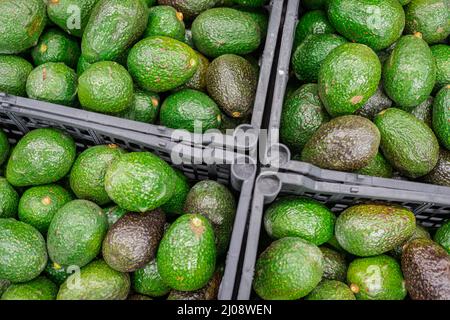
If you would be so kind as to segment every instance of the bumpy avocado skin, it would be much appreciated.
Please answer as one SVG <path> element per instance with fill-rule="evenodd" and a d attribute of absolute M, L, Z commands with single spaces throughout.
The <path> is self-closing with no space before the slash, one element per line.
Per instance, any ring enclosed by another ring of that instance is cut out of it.
<path fill-rule="evenodd" d="M 42 276 L 25 283 L 13 284 L 7 288 L 1 297 L 1 300 L 55 300 L 57 294 L 58 288 L 53 282 L 46 278 Z"/>
<path fill-rule="evenodd" d="M 150 8 L 149 13 L 148 24 L 143 37 L 156 36 L 165 36 L 173 38 L 180 41 L 184 41 L 185 35 L 185 26 L 183 20 L 183 15 L 176 11 L 177 10 L 170 6 L 157 6 Z"/>
<path fill-rule="evenodd" d="M 104 212 L 108 220 L 109 227 L 110 227 L 128 212 L 128 211 L 116 205 L 112 205 L 103 209 Z"/>
<path fill-rule="evenodd" d="M 450 187 L 450 151 L 441 148 L 440 150 L 438 163 L 433 169 L 432 171 L 423 177 L 423 181 L 433 184 L 440 185 Z"/>
<path fill-rule="evenodd" d="M 118 115 L 123 118 L 136 121 L 147 123 L 155 123 L 158 117 L 160 109 L 160 98 L 158 94 L 145 91 L 137 89 L 135 89 L 133 102 L 128 108 L 128 109 Z"/>
<path fill-rule="evenodd" d="M 391 250 L 411 237 L 415 229 L 416 221 L 414 214 L 405 208 L 401 207 L 378 204 L 363 204 L 353 206 L 347 209 L 337 218 L 335 226 L 335 235 L 340 245 L 348 252 L 358 256 L 365 257 L 381 254 Z"/>
<path fill-rule="evenodd" d="M 376 91 L 362 107 L 355 112 L 356 115 L 362 116 L 371 120 L 380 112 L 383 110 L 391 107 L 393 103 L 390 99 L 384 92 L 382 83 L 380 83 Z"/>
<path fill-rule="evenodd" d="M 449 150 L 450 150 L 450 85 L 447 85 L 440 90 L 436 96 L 434 100 L 433 105 L 432 122 L 434 131 L 440 142 L 442 146 Z"/>
<path fill-rule="evenodd" d="M 22 96 L 26 96 L 26 85 L 27 79 L 29 75 L 33 69 L 33 66 L 26 60 L 21 57 L 17 56 L 9 55 L 0 55 L 0 91 L 3 92 L 14 95 Z"/>
<path fill-rule="evenodd" d="M 132 276 L 132 284 L 134 291 L 135 291 L 141 294 L 147 295 L 151 297 L 158 297 L 163 296 L 169 293 L 171 289 L 164 283 L 158 271 L 156 259 L 154 259 L 142 268 L 135 271 Z"/>
<path fill-rule="evenodd" d="M 40 129 L 36 129 L 26 134 L 17 144 L 13 150 L 7 164 L 6 175 L 7 180 L 14 186 L 20 187 L 46 184 L 55 182 L 67 175 L 72 165 L 76 155 L 76 147 L 72 138 L 58 129 L 44 128 Z"/>
<path fill-rule="evenodd" d="M 407 112 L 396 108 L 390 108 L 381 112 L 375 117 L 374 122 L 381 134 L 381 141 L 380 146 L 384 155 L 393 167 L 408 177 L 417 178 L 425 175 L 431 171 L 437 163 L 439 154 L 439 144 L 437 139 L 432 130 L 426 124 Z"/>
<path fill-rule="evenodd" d="M 427 239 L 417 239 L 408 243 L 404 249 L 401 262 L 403 274 L 405 278 L 407 291 L 412 300 L 450 300 L 450 256 L 443 248 L 431 240 Z"/>
<path fill-rule="evenodd" d="M 5 178 L 0 177 L 0 218 L 12 218 L 16 216 L 18 209 L 19 199 L 19 195 L 17 192 Z"/>
<path fill-rule="evenodd" d="M 325 169 L 345 171 L 353 171 L 358 170 L 368 165 L 377 154 L 380 142 L 380 133 L 374 124 L 369 120 L 360 116 L 350 115 L 335 118 L 324 124 L 313 134 L 311 138 L 306 144 L 302 152 L 302 160 L 313 164 Z"/>
<path fill-rule="evenodd" d="M 348 286 L 344 283 L 339 281 L 331 280 L 323 280 L 309 295 L 305 297 L 305 300 L 356 300 L 355 296 Z"/>
<path fill-rule="evenodd" d="M 430 48 L 436 62 L 436 83 L 433 91 L 437 92 L 439 90 L 446 85 L 450 83 L 450 45 L 440 44 L 435 45 L 430 47 Z"/>
<path fill-rule="evenodd" d="M 412 114 L 418 119 L 422 121 L 427 124 L 431 129 L 432 127 L 432 115 L 433 103 L 434 99 L 430 95 L 430 97 L 420 104 L 412 109 L 411 114 Z"/>
<path fill-rule="evenodd" d="M 442 225 L 436 232 L 435 236 L 434 237 L 434 241 L 435 241 L 439 244 L 450 254 L 450 221 L 448 221 Z"/>
<path fill-rule="evenodd" d="M 399 245 L 391 251 L 391 255 L 398 259 L 401 259 L 401 256 L 403 251 L 403 247 L 409 242 L 415 239 L 422 238 L 431 239 L 430 233 L 423 227 L 418 224 L 416 224 L 416 226 L 415 230 L 413 234 L 408 240 L 403 243 Z"/>
<path fill-rule="evenodd" d="M 377 154 L 368 165 L 354 172 L 365 175 L 372 176 L 387 178 L 392 178 L 393 174 L 393 170 L 392 167 L 382 154 L 382 153 L 378 152 Z"/>
<path fill-rule="evenodd" d="M 299 20 L 297 24 L 295 32 L 294 45 L 294 50 L 305 40 L 308 35 L 315 34 L 330 34 L 335 33 L 335 29 L 329 21 L 325 12 L 321 10 L 314 10 L 305 13 Z"/>
<path fill-rule="evenodd" d="M 323 272 L 323 257 L 321 252 L 318 247 L 302 239 L 294 237 L 287 237 L 275 241 L 261 254 L 257 260 L 255 268 L 255 275 L 253 283 L 253 288 L 260 297 L 266 300 L 296 300 L 307 295 L 318 285 L 322 278 Z"/>
<path fill-rule="evenodd" d="M 165 204 L 160 207 L 166 214 L 178 214 L 180 215 L 185 213 L 183 208 L 188 194 L 190 190 L 189 180 L 183 173 L 183 172 L 177 169 L 174 169 L 176 176 L 175 191 L 172 197 Z"/>
<path fill-rule="evenodd" d="M 204 92 L 206 92 L 207 82 L 207 71 L 209 67 L 210 63 L 208 59 L 200 53 L 196 51 L 196 53 L 198 57 L 199 63 L 197 71 L 194 74 L 187 82 L 175 90 L 186 88 L 192 89 Z"/>
<path fill-rule="evenodd" d="M 407 35 L 400 38 L 397 42 L 395 47 L 383 67 L 383 78 L 384 88 L 389 97 L 396 103 L 396 105 L 407 111 L 418 105 L 427 99 L 430 95 L 435 84 L 436 76 L 436 66 L 434 58 L 426 42 L 417 35 Z"/>

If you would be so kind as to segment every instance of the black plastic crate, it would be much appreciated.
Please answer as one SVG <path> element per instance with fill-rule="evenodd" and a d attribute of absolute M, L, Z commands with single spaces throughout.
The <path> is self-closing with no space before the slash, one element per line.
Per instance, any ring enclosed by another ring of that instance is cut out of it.
<path fill-rule="evenodd" d="M 212 179 L 226 185 L 235 193 L 237 202 L 237 210 L 231 239 L 225 265 L 225 269 L 219 293 L 219 299 L 232 299 L 242 243 L 253 190 L 257 167 L 256 162 L 247 156 L 217 148 L 198 148 L 178 143 L 159 137 L 130 130 L 117 128 L 99 124 L 89 121 L 89 117 L 70 117 L 63 113 L 47 112 L 52 106 L 31 100 L 32 107 L 23 108 L 6 103 L 10 98 L 0 94 L 2 101 L 0 105 L 0 127 L 7 135 L 11 143 L 15 143 L 25 134 L 31 130 L 38 128 L 47 127 L 59 128 L 70 134 L 76 142 L 79 151 L 98 144 L 105 144 L 114 143 L 130 151 L 150 151 L 156 154 L 173 166 L 181 170 L 192 180 Z M 86 116 L 84 112 L 80 111 L 80 115 Z M 43 106 L 43 110 L 38 109 Z"/>
<path fill-rule="evenodd" d="M 0 94 L 0 104 L 6 103 L 5 108 L 9 106 L 29 109 L 30 111 L 35 110 L 44 110 L 53 114 L 71 118 L 74 120 L 84 120 L 94 124 L 107 125 L 112 128 L 119 129 L 126 128 L 137 133 L 149 134 L 168 141 L 181 142 L 185 144 L 198 147 L 211 146 L 224 148 L 232 150 L 252 150 L 256 149 L 258 138 L 258 130 L 260 129 L 265 108 L 267 95 L 276 48 L 277 41 L 281 24 L 284 2 L 286 0 L 272 0 L 267 7 L 270 14 L 267 36 L 265 40 L 265 44 L 260 57 L 260 71 L 257 89 L 251 121 L 250 123 L 241 125 L 236 128 L 233 135 L 217 134 L 197 134 L 185 132 L 181 137 L 173 134 L 174 130 L 163 126 L 134 121 L 73 108 L 66 107 L 25 98 L 8 95 Z"/>
<path fill-rule="evenodd" d="M 398 204 L 411 210 L 415 214 L 417 221 L 425 227 L 436 228 L 450 218 L 450 196 L 440 194 L 431 194 L 424 192 L 392 189 L 359 185 L 343 184 L 321 181 L 316 181 L 308 177 L 294 173 L 265 171 L 256 180 L 251 208 L 251 212 L 245 246 L 244 257 L 237 298 L 241 300 L 248 300 L 252 294 L 252 284 L 255 264 L 259 251 L 260 233 L 262 229 L 262 221 L 265 207 L 273 202 L 278 196 L 293 195 L 310 197 L 325 204 L 336 214 L 355 204 L 373 201 Z"/>
<path fill-rule="evenodd" d="M 391 179 L 367 176 L 359 174 L 322 169 L 309 163 L 294 160 L 290 159 L 292 155 L 288 147 L 279 142 L 279 133 L 281 114 L 290 73 L 291 57 L 295 33 L 295 28 L 298 20 L 301 0 L 288 0 L 288 5 L 283 28 L 283 32 L 278 60 L 270 118 L 268 129 L 269 136 L 267 141 L 270 141 L 266 150 L 266 156 L 261 159 L 262 165 L 276 167 L 282 171 L 293 172 L 312 177 L 317 180 L 370 186 L 404 190 L 426 192 L 432 194 L 438 193 L 445 194 L 450 197 L 450 187 L 446 187 L 418 182 L 414 182 L 403 179 Z"/>

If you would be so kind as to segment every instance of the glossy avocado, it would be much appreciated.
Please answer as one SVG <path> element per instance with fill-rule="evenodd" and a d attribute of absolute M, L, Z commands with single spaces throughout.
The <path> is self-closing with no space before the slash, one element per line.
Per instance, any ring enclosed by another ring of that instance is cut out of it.
<path fill-rule="evenodd" d="M 187 82 L 175 90 L 187 88 L 197 90 L 199 91 L 206 92 L 207 81 L 206 79 L 207 75 L 207 71 L 209 67 L 210 63 L 208 59 L 201 54 L 199 52 L 195 51 L 198 57 L 199 63 L 197 71 L 194 74 Z"/>
<path fill-rule="evenodd" d="M 338 252 L 334 250 L 327 247 L 321 246 L 320 249 L 323 255 L 323 267 L 324 271 L 323 275 L 323 279 L 342 281 L 345 282 L 348 267 L 345 258 L 344 254 Z"/>
<path fill-rule="evenodd" d="M 53 282 L 46 278 L 42 276 L 40 276 L 28 282 L 15 284 L 10 285 L 6 290 L 1 296 L 1 300 L 55 300 L 57 294 L 58 288 Z"/>
<path fill-rule="evenodd" d="M 267 11 L 264 8 L 254 7 L 238 6 L 234 8 L 237 9 L 242 12 L 246 14 L 251 18 L 259 25 L 261 37 L 261 42 L 263 42 L 266 38 L 268 29 L 269 19 Z"/>
<path fill-rule="evenodd" d="M 436 81 L 434 89 L 436 92 L 446 85 L 450 83 L 450 45 L 441 44 L 437 44 L 430 47 L 430 49 L 436 62 Z"/>
<path fill-rule="evenodd" d="M 158 297 L 163 296 L 169 293 L 171 289 L 164 283 L 158 271 L 156 259 L 153 259 L 146 265 L 142 268 L 135 271 L 132 276 L 132 286 L 135 292 L 146 295 L 152 297 Z"/>
<path fill-rule="evenodd" d="M 293 48 L 294 50 L 305 40 L 308 35 L 315 34 L 330 34 L 335 33 L 335 29 L 328 20 L 327 15 L 324 11 L 320 10 L 312 10 L 314 11 L 309 11 L 300 17 L 296 27 L 294 38 L 294 43 Z"/>
<path fill-rule="evenodd" d="M 26 83 L 29 75 L 33 69 L 33 65 L 23 58 L 18 56 L 8 55 L 0 55 L 0 92 L 4 92 L 9 94 L 21 96 L 26 96 Z"/>
<path fill-rule="evenodd" d="M 322 280 L 319 284 L 309 295 L 305 297 L 305 300 L 356 300 L 355 296 L 348 286 L 344 283 L 339 281 L 331 280 Z"/>
<path fill-rule="evenodd" d="M 423 177 L 423 181 L 433 184 L 440 185 L 450 187 L 450 151 L 440 148 L 439 158 L 437 164 L 432 171 Z"/>
<path fill-rule="evenodd" d="M 191 20 L 202 12 L 215 6 L 218 1 L 216 0 L 158 0 L 158 4 L 163 5 L 169 5 L 173 7 L 180 12 L 181 12 L 186 19 Z"/>
<path fill-rule="evenodd" d="M 158 94 L 137 89 L 135 89 L 134 94 L 133 101 L 131 105 L 123 112 L 118 115 L 122 118 L 147 123 L 155 123 L 158 117 L 160 109 L 160 98 Z"/>
<path fill-rule="evenodd" d="M 175 190 L 173 195 L 165 204 L 160 207 L 166 214 L 180 214 L 178 215 L 184 214 L 184 205 L 187 197 L 190 190 L 189 180 L 183 173 L 183 172 L 177 169 L 174 169 L 176 175 Z"/>
<path fill-rule="evenodd" d="M 437 94 L 435 98 L 433 103 L 432 122 L 434 131 L 442 146 L 449 150 L 450 150 L 450 85 L 447 85 L 440 90 Z"/>
<path fill-rule="evenodd" d="M 17 215 L 19 200 L 19 195 L 17 192 L 5 178 L 0 177 L 0 218 L 13 218 Z"/>
<path fill-rule="evenodd" d="M 159 6 L 151 7 L 149 11 L 149 15 L 148 22 L 146 29 L 144 33 L 144 38 L 152 36 L 165 36 L 173 38 L 180 41 L 184 41 L 185 33 L 185 26 L 183 20 L 183 14 L 172 7 L 168 6 L 161 5 Z"/>

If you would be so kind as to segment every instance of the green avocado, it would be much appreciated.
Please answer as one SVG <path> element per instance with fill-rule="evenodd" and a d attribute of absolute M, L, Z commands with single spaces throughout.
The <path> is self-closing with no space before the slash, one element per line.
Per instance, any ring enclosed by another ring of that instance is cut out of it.
<path fill-rule="evenodd" d="M 110 227 L 115 223 L 128 212 L 128 211 L 116 205 L 111 205 L 111 206 L 104 208 L 103 211 L 105 214 L 108 220 L 109 227 Z"/>
<path fill-rule="evenodd" d="M 331 34 L 336 32 L 334 28 L 329 21 L 325 12 L 320 10 L 313 10 L 315 11 L 310 11 L 301 16 L 297 24 L 295 32 L 293 50 L 304 41 L 308 35 L 315 34 Z"/>
<path fill-rule="evenodd" d="M 160 109 L 160 98 L 158 94 L 137 89 L 135 89 L 133 102 L 128 108 L 128 109 L 118 115 L 119 117 L 131 120 L 147 123 L 155 123 L 158 117 Z"/>
<path fill-rule="evenodd" d="M 76 72 L 77 72 L 78 76 L 81 76 L 83 72 L 87 70 L 92 64 L 92 63 L 87 62 L 85 58 L 82 56 L 80 56 L 79 60 L 78 60 Z"/>
<path fill-rule="evenodd" d="M 261 41 L 263 42 L 266 38 L 268 29 L 269 19 L 267 11 L 264 8 L 239 6 L 233 8 L 237 9 L 245 14 L 246 14 L 256 22 L 259 26 L 261 33 Z"/>
<path fill-rule="evenodd" d="M 432 119 L 432 123 L 434 131 L 438 139 L 442 146 L 449 150 L 450 150 L 450 84 L 441 89 L 437 94 L 434 100 L 433 104 Z"/>
<path fill-rule="evenodd" d="M 341 281 L 345 282 L 348 267 L 345 258 L 344 254 L 338 252 L 334 250 L 327 247 L 321 246 L 319 248 L 323 255 L 323 267 L 324 271 L 323 275 L 323 279 Z"/>
<path fill-rule="evenodd" d="M 431 171 L 437 163 L 439 152 L 439 145 L 436 137 L 431 129 L 424 123 L 408 112 L 394 108 L 390 108 L 381 112 L 375 117 L 374 122 L 381 134 L 381 141 L 380 146 L 383 153 L 386 158 L 394 168 L 403 174 L 408 177 L 415 178 L 425 175 Z"/>
<path fill-rule="evenodd" d="M 434 167 L 432 171 L 423 177 L 423 180 L 428 183 L 445 186 L 450 187 L 450 151 L 441 148 L 440 150 L 438 162 L 436 166 Z"/>
<path fill-rule="evenodd" d="M 94 203 L 86 200 L 74 200 L 67 203 L 56 212 L 50 224 L 47 235 L 47 250 L 52 261 L 57 263 L 62 266 L 74 266 L 83 267 L 93 260 L 101 250 L 101 245 L 108 228 L 108 222 L 106 217 L 101 208 Z"/>
<path fill-rule="evenodd" d="M 85 150 L 78 156 L 73 165 L 70 174 L 70 185 L 72 190 L 79 199 L 84 199 L 92 201 L 101 206 L 110 202 L 111 200 L 105 190 L 105 174 L 110 164 L 118 160 L 125 151 L 113 143 L 108 145 L 99 145 L 91 147 Z"/>
<path fill-rule="evenodd" d="M 75 102 L 77 91 L 77 75 L 74 70 L 70 68 L 63 63 L 59 62 L 50 62 L 39 65 L 29 74 L 26 85 L 26 91 L 29 98 L 35 99 L 68 106 L 72 106 Z"/>
<path fill-rule="evenodd" d="M 3 259 L 0 259 L 0 279 L 8 280 L 15 283 L 20 282 L 27 282 L 37 277 L 44 269 L 47 263 L 48 258 L 44 238 L 35 228 L 25 223 L 11 219 L 6 219 L 2 218 L 0 221 L 0 255 Z"/>
<path fill-rule="evenodd" d="M 18 216 L 20 220 L 31 225 L 44 234 L 46 233 L 55 214 L 61 207 L 73 199 L 71 193 L 62 187 L 56 184 L 52 184 L 48 185 L 38 186 L 27 189 L 23 194 L 18 204 Z"/>
<path fill-rule="evenodd" d="M 416 226 L 415 230 L 413 234 L 408 240 L 403 243 L 399 245 L 391 251 L 391 255 L 398 259 L 401 259 L 401 254 L 402 256 L 404 246 L 409 242 L 416 239 L 422 238 L 431 239 L 431 237 L 428 231 L 423 227 L 418 224 L 416 224 Z"/>
<path fill-rule="evenodd" d="M 386 255 L 380 255 L 378 256 L 356 259 L 350 263 L 347 275 L 347 281 L 351 290 L 355 295 L 357 300 L 403 300 L 407 294 L 403 277 L 399 263 L 393 258 Z"/>
<path fill-rule="evenodd" d="M 1 297 L 1 300 L 55 300 L 57 294 L 58 288 L 53 282 L 46 278 L 41 276 L 28 282 L 15 284 L 10 285 L 6 290 Z"/>
<path fill-rule="evenodd" d="M 157 263 L 155 258 L 144 267 L 135 271 L 132 276 L 132 285 L 135 292 L 146 295 L 152 297 L 158 297 L 163 296 L 169 293 L 171 289 L 164 283 L 159 273 Z"/>
<path fill-rule="evenodd" d="M 183 42 L 168 37 L 160 36 L 155 36 L 146 38 L 137 43 L 130 51 L 128 58 L 128 69 L 135 82 L 143 89 L 153 92 L 162 92 L 174 89 L 184 84 L 194 75 L 198 68 L 199 64 L 199 59 L 195 51 Z M 149 72 L 156 70 L 158 72 Z"/>
<path fill-rule="evenodd" d="M 416 222 L 414 214 L 407 209 L 402 207 L 379 204 L 359 204 L 351 207 L 347 209 L 337 218 L 335 226 L 335 235 L 340 245 L 348 252 L 355 255 L 363 257 L 371 256 L 381 254 L 389 251 L 401 244 L 411 237 L 415 229 Z"/>
<path fill-rule="evenodd" d="M 370 161 L 368 165 L 354 172 L 356 173 L 364 175 L 371 176 L 387 178 L 392 178 L 393 176 L 393 171 L 392 167 L 382 154 L 382 153 L 378 152 L 374 158 Z"/>
<path fill-rule="evenodd" d="M 420 104 L 412 109 L 411 114 L 412 114 L 418 119 L 422 121 L 426 124 L 431 128 L 432 128 L 432 115 L 433 103 L 434 99 L 430 95 L 430 97 Z"/>
<path fill-rule="evenodd" d="M 376 91 L 381 78 L 381 64 L 376 54 L 368 47 L 362 44 L 352 43 L 345 43 L 334 49 L 323 61 L 319 71 L 318 81 L 319 87 L 319 95 L 326 109 L 331 116 L 335 117 L 341 115 L 351 114 L 363 106 Z"/>
<path fill-rule="evenodd" d="M 0 218 L 14 218 L 18 211 L 19 195 L 16 191 L 6 179 L 0 176 Z"/>
<path fill-rule="evenodd" d="M 174 169 L 176 175 L 175 190 L 173 195 L 165 204 L 160 207 L 166 214 L 177 214 L 181 215 L 185 213 L 183 208 L 188 194 L 190 190 L 189 180 L 183 173 L 183 172 L 177 169 Z"/>
<path fill-rule="evenodd" d="M 185 26 L 183 20 L 183 14 L 172 7 L 168 6 L 161 5 L 159 6 L 151 7 L 149 11 L 149 15 L 147 27 L 144 33 L 144 38 L 152 36 L 164 36 L 168 37 L 173 38 L 180 41 L 184 41 L 185 33 Z"/>
<path fill-rule="evenodd" d="M 67 269 L 67 268 L 60 266 L 60 265 L 49 260 L 45 269 L 43 273 L 44 273 L 46 277 L 59 286 L 65 281 L 70 274 Z"/>
<path fill-rule="evenodd" d="M 434 91 L 438 91 L 439 90 L 446 85 L 450 83 L 450 45 L 441 44 L 437 44 L 430 47 L 431 51 L 436 62 L 436 81 Z"/>
<path fill-rule="evenodd" d="M 6 175 L 8 182 L 17 187 L 29 186 L 46 184 L 55 182 L 66 176 L 70 169 L 75 159 L 76 153 L 76 146 L 74 140 L 67 134 L 57 129 L 47 128 L 40 128 L 29 132 L 19 141 L 13 150 L 7 164 Z"/>
<path fill-rule="evenodd" d="M 339 281 L 331 280 L 323 280 L 309 295 L 305 297 L 305 300 L 356 300 L 355 296 L 348 286 L 344 283 Z"/>
<path fill-rule="evenodd" d="M 256 263 L 253 283 L 253 287 L 258 296 L 266 300 L 296 300 L 308 295 L 321 281 L 323 273 L 323 257 L 321 252 L 318 247 L 302 239 L 295 237 L 287 237 L 275 241 L 259 256 Z"/>
<path fill-rule="evenodd" d="M 434 237 L 434 241 L 441 245 L 450 255 L 450 221 L 448 221 L 442 225 L 436 232 L 435 236 Z"/>
<path fill-rule="evenodd" d="M 40 0 L 4 0 L 0 2 L 0 12 L 2 13 L 0 17 L 0 54 L 15 54 L 20 53 L 37 44 L 39 38 L 46 24 L 46 5 L 44 1 Z"/>
<path fill-rule="evenodd" d="M 261 31 L 257 22 L 247 14 L 232 8 L 214 8 L 201 13 L 194 21 L 191 28 L 193 40 L 196 48 L 203 54 L 209 57 L 215 58 L 225 54 L 232 54 L 243 55 L 255 51 L 259 46 L 261 42 Z"/>
<path fill-rule="evenodd" d="M 21 96 L 26 96 L 26 85 L 27 79 L 29 75 L 33 69 L 33 67 L 28 61 L 23 58 L 18 56 L 8 55 L 0 55 L 0 92 L 4 92 L 9 94 Z"/>
<path fill-rule="evenodd" d="M 215 6 L 218 0 L 158 0 L 158 4 L 163 5 L 169 5 L 173 7 L 178 11 L 181 12 L 186 19 L 191 20 L 202 12 Z"/>
<path fill-rule="evenodd" d="M 334 223 L 336 218 L 332 212 L 324 205 L 312 199 L 306 198 L 296 198 L 289 197 L 285 198 L 281 198 L 269 206 L 264 215 L 264 225 L 267 232 L 272 238 L 277 239 L 288 237 L 299 237 L 316 245 L 320 245 L 327 242 L 332 236 L 334 231 Z"/>
<path fill-rule="evenodd" d="M 198 52 L 194 52 L 197 54 L 199 62 L 198 68 L 197 70 L 191 78 L 184 84 L 178 88 L 174 89 L 177 90 L 187 88 L 196 90 L 204 92 L 206 92 L 207 82 L 207 71 L 209 67 L 210 63 L 208 59 Z"/>

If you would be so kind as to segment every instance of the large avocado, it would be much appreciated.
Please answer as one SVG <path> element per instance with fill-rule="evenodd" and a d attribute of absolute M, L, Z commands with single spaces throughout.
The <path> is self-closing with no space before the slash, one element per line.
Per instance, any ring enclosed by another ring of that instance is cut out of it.
<path fill-rule="evenodd" d="M 440 142 L 447 150 L 450 150 L 450 84 L 441 89 L 436 96 L 433 103 L 432 122 L 434 131 Z"/>
<path fill-rule="evenodd" d="M 27 79 L 29 75 L 33 69 L 33 65 L 23 58 L 18 56 L 8 55 L 0 55 L 0 92 L 4 92 L 9 94 L 21 96 L 26 96 L 26 85 Z"/>

